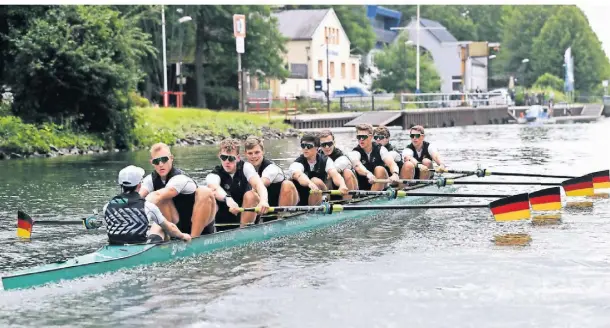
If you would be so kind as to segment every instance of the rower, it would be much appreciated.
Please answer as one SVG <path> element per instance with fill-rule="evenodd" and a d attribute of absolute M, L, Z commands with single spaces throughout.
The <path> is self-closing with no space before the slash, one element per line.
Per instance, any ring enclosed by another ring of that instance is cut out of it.
<path fill-rule="evenodd" d="M 262 180 L 263 184 L 267 188 L 269 205 L 274 207 L 277 206 L 295 206 L 298 202 L 298 194 L 295 186 L 293 182 L 285 177 L 284 173 L 281 168 L 272 161 L 265 157 L 264 144 L 262 138 L 255 136 L 250 136 L 244 141 L 244 146 L 247 160 L 255 169 Z M 245 221 L 249 221 L 253 220 L 252 216 L 256 214 L 255 212 L 245 212 L 241 214 L 246 217 Z"/>
<path fill-rule="evenodd" d="M 337 185 L 343 196 L 347 195 L 348 189 L 343 178 L 338 172 L 332 159 L 317 152 L 320 145 L 318 137 L 314 134 L 310 133 L 306 133 L 301 137 L 300 144 L 302 153 L 290 166 L 288 170 L 292 180 L 296 181 L 295 185 L 299 195 L 299 201 L 298 205 L 317 205 L 321 204 L 322 198 L 322 194 L 310 194 L 310 190 L 327 190 L 326 180 L 328 177 Z"/>
<path fill-rule="evenodd" d="M 167 220 L 156 205 L 142 198 L 138 192 L 142 185 L 141 183 L 145 173 L 144 169 L 131 165 L 122 169 L 118 175 L 118 183 L 121 188 L 121 193 L 114 197 L 103 207 L 104 219 L 106 224 L 109 244 L 114 245 L 145 243 L 158 243 L 164 241 L 167 233 L 170 236 L 181 239 L 185 241 L 191 241 L 191 236 L 187 233 L 182 233 L 175 224 Z M 151 226 L 149 231 L 149 221 Z"/>
<path fill-rule="evenodd" d="M 389 178 L 393 183 L 398 182 L 399 176 L 399 172 L 397 164 L 384 146 L 372 142 L 374 129 L 372 125 L 367 123 L 361 123 L 356 126 L 358 144 L 349 155 L 357 175 L 358 184 L 361 190 L 372 190 L 379 191 L 385 189 L 385 183 L 373 183 L 375 179 L 388 179 L 388 172 L 384 166 L 389 166 L 391 174 Z"/>
<path fill-rule="evenodd" d="M 390 142 L 390 132 L 388 128 L 384 126 L 379 126 L 374 129 L 374 135 L 373 137 L 375 142 L 380 145 L 385 147 L 396 163 L 398 167 L 399 172 L 402 173 L 401 170 L 404 163 L 403 164 L 402 156 Z M 389 176 L 391 173 L 390 168 L 386 165 L 385 167 Z M 402 178 L 402 174 L 398 176 Z"/>
<path fill-rule="evenodd" d="M 445 165 L 441 158 L 439 153 L 435 146 L 424 140 L 425 139 L 424 128 L 419 125 L 411 127 L 410 132 L 411 143 L 403 149 L 402 155 L 404 162 L 403 168 L 401 171 L 401 175 L 404 171 L 404 178 L 409 179 L 428 179 L 432 177 L 434 172 L 433 161 L 443 169 L 445 169 Z"/>
<path fill-rule="evenodd" d="M 158 206 L 165 217 L 178 226 L 181 231 L 188 231 L 193 238 L 203 234 L 210 234 L 215 232 L 214 225 L 214 216 L 216 212 L 216 205 L 211 189 L 199 185 L 183 171 L 173 166 L 174 157 L 171 153 L 169 146 L 163 143 L 156 143 L 150 149 L 151 159 L 150 161 L 154 168 L 153 172 L 144 178 L 139 193 L 142 197 Z"/>
<path fill-rule="evenodd" d="M 218 205 L 218 212 L 216 215 L 216 226 L 219 231 L 242 227 L 255 221 L 257 215 L 247 215 L 248 213 L 240 214 L 239 207 L 260 207 L 260 213 L 265 215 L 269 207 L 267 188 L 258 174 L 255 168 L 251 163 L 242 161 L 239 154 L 240 148 L 240 142 L 235 139 L 229 138 L 221 141 L 218 154 L 221 164 L 213 169 L 211 173 L 207 175 L 206 180 L 208 186 L 213 192 Z"/>
<path fill-rule="evenodd" d="M 358 183 L 350 160 L 341 150 L 336 147 L 334 135 L 331 130 L 324 130 L 318 135 L 320 142 L 320 148 L 319 153 L 323 154 L 333 160 L 335 167 L 344 180 L 346 185 L 349 190 L 358 190 Z M 327 179 L 327 187 L 331 189 L 337 189 L 338 187 L 331 179 Z M 345 201 L 352 198 L 350 194 L 342 196 Z M 331 196 L 332 201 L 337 196 Z"/>

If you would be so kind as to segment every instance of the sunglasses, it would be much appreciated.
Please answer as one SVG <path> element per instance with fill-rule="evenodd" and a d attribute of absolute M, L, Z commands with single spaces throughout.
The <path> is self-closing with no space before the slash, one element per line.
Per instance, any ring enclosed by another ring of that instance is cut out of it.
<path fill-rule="evenodd" d="M 222 154 L 218 157 L 222 160 L 220 161 L 225 161 L 234 162 L 236 160 L 236 156 L 230 155 L 226 155 Z"/>
<path fill-rule="evenodd" d="M 385 136 L 383 135 L 377 135 L 373 137 L 375 141 L 376 140 L 381 140 L 385 139 Z"/>
<path fill-rule="evenodd" d="M 410 134 L 410 138 L 414 139 L 418 139 L 421 135 L 422 134 Z"/>
<path fill-rule="evenodd" d="M 334 142 L 330 141 L 332 142 L 325 142 L 321 143 L 321 146 L 327 148 L 331 148 L 329 147 L 333 146 Z"/>
<path fill-rule="evenodd" d="M 301 143 L 301 145 L 300 145 L 302 149 L 311 149 L 315 147 L 315 145 L 313 144 L 305 143 Z"/>
<path fill-rule="evenodd" d="M 364 140 L 368 139 L 369 135 L 358 135 L 355 137 L 359 140 Z"/>
<path fill-rule="evenodd" d="M 169 157 L 167 156 L 163 156 L 156 158 L 152 159 L 152 164 L 155 165 L 159 165 L 161 163 L 165 163 L 169 161 Z"/>

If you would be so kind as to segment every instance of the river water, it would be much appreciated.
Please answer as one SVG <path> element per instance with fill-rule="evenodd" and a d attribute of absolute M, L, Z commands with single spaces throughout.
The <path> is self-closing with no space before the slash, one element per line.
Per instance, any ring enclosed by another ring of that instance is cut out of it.
<path fill-rule="evenodd" d="M 487 209 L 386 211 L 374 216 L 299 235 L 180 260 L 26 290 L 0 292 L 0 327 L 358 327 L 610 327 L 610 199 L 599 199 L 588 209 L 563 209 L 560 225 L 536 226 L 527 221 L 496 224 Z M 0 274 L 66 256 L 89 253 L 105 243 L 103 231 L 84 232 L 81 227 L 35 227 L 35 241 L 25 243 L 15 241 L 16 210 L 23 209 L 37 219 L 73 219 L 89 215 L 117 192 L 115 181 L 118 170 L 129 163 L 150 169 L 147 151 L 45 159 L 0 161 Z M 479 165 L 493 170 L 577 175 L 610 168 L 608 147 L 610 119 L 595 123 L 540 126 L 501 125 L 427 129 L 427 140 L 435 143 L 452 169 L 472 169 Z M 208 169 L 217 164 L 216 147 L 173 148 L 177 166 L 186 170 L 200 182 Z M 299 152 L 297 139 L 268 142 L 268 154 L 285 168 Z M 460 186 L 459 192 L 512 193 L 537 190 L 536 186 L 478 186 Z M 494 243 L 494 236 L 506 233 L 527 233 L 533 239 L 527 246 L 501 246 Z M 490 199 L 435 199 L 432 203 L 486 203 Z M 355 144 L 353 132 L 337 135 L 337 142 L 345 149 Z M 407 136 L 395 132 L 395 142 L 403 148 Z M 523 181 L 529 178 L 489 177 L 494 180 L 509 179 Z"/>

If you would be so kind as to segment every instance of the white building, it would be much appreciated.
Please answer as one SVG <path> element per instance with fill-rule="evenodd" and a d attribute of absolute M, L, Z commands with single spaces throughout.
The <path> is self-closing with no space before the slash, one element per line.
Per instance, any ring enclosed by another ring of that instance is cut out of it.
<path fill-rule="evenodd" d="M 314 80 L 321 80 L 323 90 L 327 89 L 327 73 L 331 81 L 330 85 L 331 95 L 334 92 L 359 83 L 359 75 L 360 57 L 350 54 L 350 42 L 334 10 L 330 9 L 302 10 L 288 10 L 272 14 L 278 19 L 279 31 L 290 40 L 286 44 L 287 52 L 284 57 L 287 67 L 291 74 L 284 84 L 277 80 L 270 80 L 270 87 L 274 97 L 310 95 L 314 93 Z M 328 61 L 327 58 L 327 45 L 328 47 Z"/>

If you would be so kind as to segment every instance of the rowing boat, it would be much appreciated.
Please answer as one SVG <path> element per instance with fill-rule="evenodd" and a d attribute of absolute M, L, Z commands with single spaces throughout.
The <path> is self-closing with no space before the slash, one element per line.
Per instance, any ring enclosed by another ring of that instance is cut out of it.
<path fill-rule="evenodd" d="M 13 272 L 1 278 L 4 290 L 28 288 L 64 280 L 68 280 L 161 262 L 165 262 L 177 259 L 211 252 L 217 250 L 233 247 L 326 227 L 347 220 L 362 218 L 375 213 L 373 209 L 355 213 L 343 212 L 330 214 L 306 213 L 294 213 L 287 217 L 249 226 L 239 229 L 227 230 L 194 238 L 188 244 L 182 241 L 174 240 L 164 243 L 156 244 L 106 245 L 94 252 L 88 254 L 43 265 Z M 420 197 L 416 196 L 390 200 L 382 196 L 369 196 L 350 200 L 349 204 L 357 203 L 376 204 L 374 203 L 403 202 L 416 203 L 425 201 L 431 197 Z M 409 190 L 424 188 L 433 188 L 428 184 L 421 184 L 405 188 Z M 453 179 L 463 178 L 469 174 L 460 174 Z M 446 192 L 453 192 L 453 188 L 446 188 Z"/>

